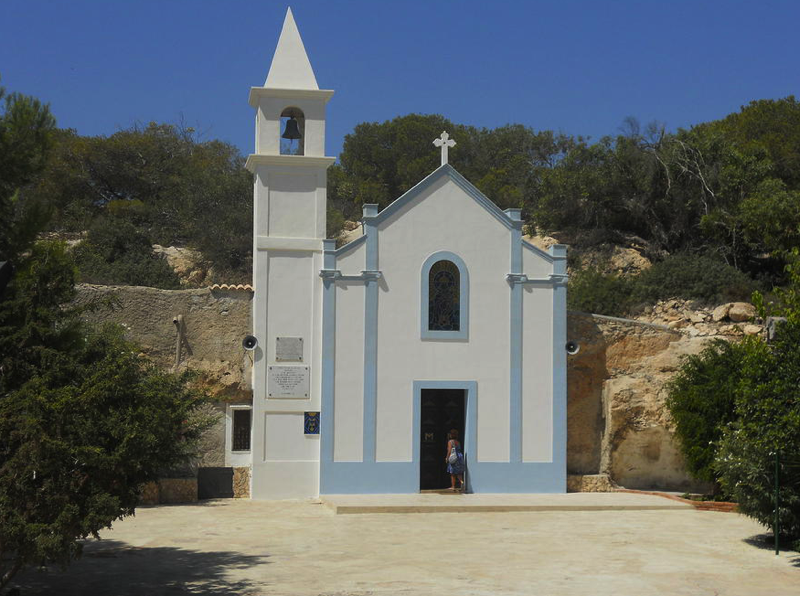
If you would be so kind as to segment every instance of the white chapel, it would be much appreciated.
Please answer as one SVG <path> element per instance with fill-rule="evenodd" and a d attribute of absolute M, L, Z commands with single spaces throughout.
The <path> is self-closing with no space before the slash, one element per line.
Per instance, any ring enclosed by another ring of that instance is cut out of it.
<path fill-rule="evenodd" d="M 350 493 L 411 493 L 450 486 L 445 464 L 447 432 L 458 429 L 465 452 L 467 489 L 472 492 L 501 493 L 566 492 L 566 247 L 558 244 L 545 253 L 523 240 L 520 209 L 500 209 L 448 164 L 448 150 L 458 151 L 445 132 L 439 139 L 419 139 L 419 143 L 435 143 L 442 153 L 441 165 L 382 211 L 374 204 L 363 205 L 362 236 L 341 247 L 326 238 L 326 170 L 336 159 L 325 156 L 326 105 L 335 92 L 319 88 L 296 25 L 289 9 L 264 86 L 251 88 L 249 102 L 256 110 L 256 152 L 248 157 L 247 167 L 254 175 L 254 267 L 253 333 L 259 345 L 254 349 L 251 470 L 251 497 L 258 499 L 291 498 Z"/>

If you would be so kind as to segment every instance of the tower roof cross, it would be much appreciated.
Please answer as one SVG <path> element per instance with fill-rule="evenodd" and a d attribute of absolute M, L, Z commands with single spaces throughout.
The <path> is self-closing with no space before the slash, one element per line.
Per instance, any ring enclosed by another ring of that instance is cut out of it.
<path fill-rule="evenodd" d="M 455 141 L 449 138 L 449 134 L 445 131 L 443 131 L 440 137 L 434 140 L 433 143 L 436 146 L 441 148 L 441 165 L 444 165 L 448 163 L 448 148 L 456 145 Z"/>

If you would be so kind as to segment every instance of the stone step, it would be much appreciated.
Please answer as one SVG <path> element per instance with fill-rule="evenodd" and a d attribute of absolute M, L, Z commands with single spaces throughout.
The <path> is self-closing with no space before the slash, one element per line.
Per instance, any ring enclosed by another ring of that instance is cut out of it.
<path fill-rule="evenodd" d="M 336 514 L 469 513 L 567 511 L 660 510 L 693 509 L 691 505 L 659 496 L 616 492 L 608 493 L 526 494 L 464 494 L 449 492 L 427 492 L 415 494 L 333 495 L 322 495 L 320 501 Z"/>

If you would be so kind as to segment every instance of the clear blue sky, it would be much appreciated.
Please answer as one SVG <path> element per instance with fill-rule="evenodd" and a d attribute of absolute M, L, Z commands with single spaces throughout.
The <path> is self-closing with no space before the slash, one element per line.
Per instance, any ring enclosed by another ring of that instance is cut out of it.
<path fill-rule="evenodd" d="M 617 133 L 625 116 L 664 122 L 670 130 L 722 117 L 754 99 L 800 95 L 800 1 L 713 1 L 572 1 L 294 0 L 291 5 L 320 87 L 337 90 L 329 105 L 327 153 L 338 156 L 344 136 L 361 121 L 381 121 L 412 112 L 440 113 L 458 123 L 492 127 L 511 122 L 594 137 Z M 281 0 L 42 1 L 37 0 L 0 0 L 0 85 L 49 101 L 60 126 L 74 128 L 83 135 L 108 135 L 135 122 L 183 122 L 250 153 L 253 142 L 253 112 L 247 103 L 248 87 L 264 83 L 288 2 Z"/>

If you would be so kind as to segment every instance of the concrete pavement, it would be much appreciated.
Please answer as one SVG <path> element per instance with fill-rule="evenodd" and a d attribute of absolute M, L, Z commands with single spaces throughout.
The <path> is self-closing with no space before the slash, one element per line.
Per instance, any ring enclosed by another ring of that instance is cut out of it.
<path fill-rule="evenodd" d="M 698 511 L 690 508 L 663 510 L 546 511 L 410 515 L 389 513 L 336 516 L 327 506 L 306 502 L 219 501 L 145 508 L 102 533 L 103 541 L 87 541 L 84 557 L 64 572 L 53 569 L 27 571 L 19 580 L 23 596 L 54 594 L 62 596 L 154 596 L 179 594 L 226 595 L 374 596 L 455 594 L 459 596 L 604 595 L 624 596 L 661 595 L 797 596 L 800 592 L 800 557 L 794 552 L 775 557 L 767 543 L 762 547 L 755 537 L 765 531 L 752 521 L 736 514 Z"/>

